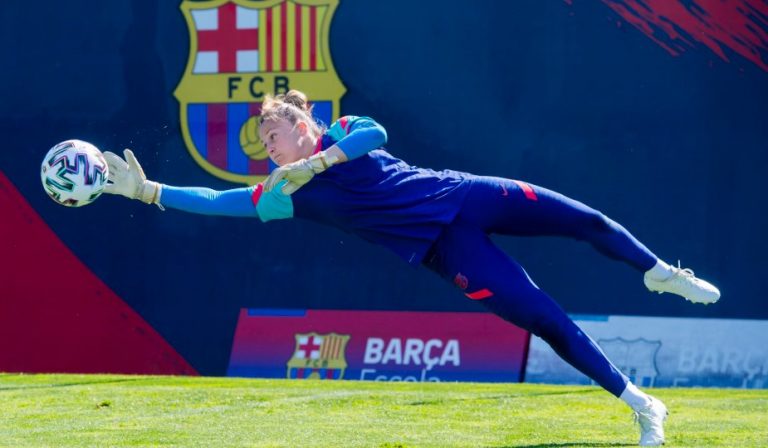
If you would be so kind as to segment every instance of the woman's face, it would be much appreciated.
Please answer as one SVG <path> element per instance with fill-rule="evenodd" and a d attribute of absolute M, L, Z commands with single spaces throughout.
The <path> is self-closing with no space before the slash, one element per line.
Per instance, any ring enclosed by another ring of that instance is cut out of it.
<path fill-rule="evenodd" d="M 266 121 L 260 125 L 259 133 L 270 158 L 276 165 L 281 166 L 291 163 L 306 157 L 305 150 L 302 149 L 302 144 L 307 136 L 307 125 L 299 120 L 295 126 L 283 119 Z"/>

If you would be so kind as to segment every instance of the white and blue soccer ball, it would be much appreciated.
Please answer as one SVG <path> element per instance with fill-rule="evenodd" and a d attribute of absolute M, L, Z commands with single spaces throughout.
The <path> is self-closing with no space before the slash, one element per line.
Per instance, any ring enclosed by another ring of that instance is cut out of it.
<path fill-rule="evenodd" d="M 91 203 L 100 196 L 108 180 L 108 166 L 104 157 L 97 147 L 87 142 L 74 139 L 64 141 L 53 146 L 46 155 L 41 167 L 41 179 L 43 186 L 49 197 L 59 204 L 70 207 L 80 207 Z"/>

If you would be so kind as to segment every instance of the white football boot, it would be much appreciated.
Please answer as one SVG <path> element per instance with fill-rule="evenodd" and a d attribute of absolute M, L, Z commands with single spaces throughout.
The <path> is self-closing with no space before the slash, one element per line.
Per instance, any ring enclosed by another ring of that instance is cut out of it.
<path fill-rule="evenodd" d="M 651 279 L 647 272 L 644 277 L 644 285 L 651 291 L 660 293 L 667 292 L 679 295 L 693 303 L 711 304 L 717 302 L 720 297 L 720 291 L 713 285 L 701 279 L 696 278 L 692 269 L 680 269 L 678 261 L 678 267 L 669 266 L 673 273 L 668 279 L 662 281 Z"/>
<path fill-rule="evenodd" d="M 634 415 L 636 421 L 640 427 L 640 435 L 639 446 L 659 446 L 664 444 L 665 438 L 663 425 L 667 417 L 668 413 L 666 406 L 660 400 L 650 397 L 652 402 L 645 407 L 636 411 Z"/>

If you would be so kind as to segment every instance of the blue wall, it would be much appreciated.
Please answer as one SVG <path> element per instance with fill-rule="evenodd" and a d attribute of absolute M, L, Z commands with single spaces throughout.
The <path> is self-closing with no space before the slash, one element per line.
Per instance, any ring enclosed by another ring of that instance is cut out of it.
<path fill-rule="evenodd" d="M 336 70 L 348 91 L 341 101 L 341 113 L 373 116 L 389 130 L 389 150 L 416 165 L 517 178 L 552 188 L 598 208 L 627 227 L 661 257 L 687 265 L 722 288 L 723 300 L 707 308 L 645 291 L 638 272 L 604 258 L 582 243 L 550 238 L 498 240 L 569 313 L 748 318 L 768 318 L 764 294 L 766 263 L 768 132 L 768 72 L 730 50 L 726 62 L 704 46 L 694 45 L 675 57 L 625 22 L 603 3 L 548 1 L 425 2 L 341 0 L 331 26 L 330 46 Z M 0 155 L 0 167 L 58 236 L 112 289 L 153 326 L 202 374 L 224 374 L 239 308 L 287 308 L 482 311 L 428 271 L 409 267 L 384 250 L 338 231 L 307 222 L 277 222 L 193 216 L 108 196 L 83 209 L 65 209 L 48 200 L 39 183 L 38 168 L 48 147 L 67 138 L 87 139 L 106 151 L 133 147 L 150 178 L 166 183 L 227 188 L 237 186 L 213 177 L 195 164 L 181 139 L 178 104 L 172 94 L 186 66 L 189 48 L 187 27 L 176 2 L 112 0 L 108 2 L 75 1 L 11 2 L 0 9 L 3 69 L 0 73 L 0 127 L 5 143 Z M 12 262 L 5 259 L 4 275 L 12 275 Z"/>

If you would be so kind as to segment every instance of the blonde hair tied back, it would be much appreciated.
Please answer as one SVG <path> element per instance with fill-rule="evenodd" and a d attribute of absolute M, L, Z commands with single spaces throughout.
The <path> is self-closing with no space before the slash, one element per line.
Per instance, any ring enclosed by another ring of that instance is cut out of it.
<path fill-rule="evenodd" d="M 312 116 L 312 106 L 309 105 L 307 96 L 303 92 L 296 90 L 291 90 L 286 93 L 275 95 L 268 94 L 263 101 L 261 110 L 260 123 L 267 121 L 275 121 L 283 119 L 295 126 L 298 121 L 305 121 L 316 137 L 321 135 L 322 131 Z"/>

